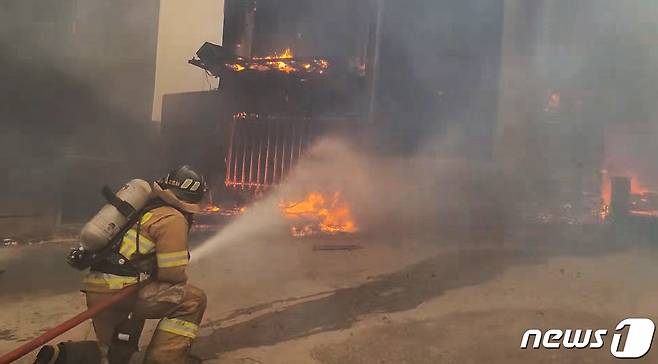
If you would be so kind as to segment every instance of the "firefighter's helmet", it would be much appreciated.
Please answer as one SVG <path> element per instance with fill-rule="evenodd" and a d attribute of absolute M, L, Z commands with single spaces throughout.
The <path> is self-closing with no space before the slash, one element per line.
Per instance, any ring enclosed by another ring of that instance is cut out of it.
<path fill-rule="evenodd" d="M 189 165 L 184 165 L 170 172 L 163 178 L 157 181 L 158 185 L 164 190 L 170 190 L 176 197 L 185 202 L 196 204 L 200 203 L 204 196 L 207 190 L 207 186 L 203 176 L 195 171 Z"/>

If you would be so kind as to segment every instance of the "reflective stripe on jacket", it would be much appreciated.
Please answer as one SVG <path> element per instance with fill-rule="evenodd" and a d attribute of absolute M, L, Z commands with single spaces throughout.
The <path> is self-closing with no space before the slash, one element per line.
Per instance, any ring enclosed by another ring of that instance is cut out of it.
<path fill-rule="evenodd" d="M 187 239 L 188 231 L 188 223 L 186 218 L 175 208 L 168 206 L 162 206 L 145 213 L 140 222 L 139 245 L 139 252 L 143 254 L 156 253 L 157 266 L 155 275 L 157 280 L 172 283 L 184 282 L 187 278 L 185 272 L 189 259 L 188 243 Z M 137 277 L 127 277 L 92 271 L 83 279 L 83 291 L 96 292 L 107 292 L 122 288 L 128 285 L 137 283 Z M 137 249 L 137 226 L 135 225 L 124 235 L 119 250 L 120 254 L 129 260 L 134 256 Z"/>

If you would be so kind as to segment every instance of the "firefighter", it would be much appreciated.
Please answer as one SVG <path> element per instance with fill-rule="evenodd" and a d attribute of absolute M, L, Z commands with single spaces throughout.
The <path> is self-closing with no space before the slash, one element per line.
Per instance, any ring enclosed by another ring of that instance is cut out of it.
<path fill-rule="evenodd" d="M 34 363 L 60 363 L 65 364 L 102 363 L 106 357 L 110 364 L 127 363 L 136 350 L 145 319 L 161 319 L 146 351 L 144 363 L 188 363 L 196 361 L 188 355 L 191 344 L 196 335 L 206 307 L 206 296 L 202 290 L 187 283 L 186 268 L 189 261 L 188 234 L 193 214 L 200 211 L 200 203 L 207 189 L 203 177 L 186 165 L 169 173 L 165 178 L 153 183 L 152 188 L 156 198 L 150 201 L 143 210 L 140 220 L 123 236 L 118 253 L 130 261 L 138 261 L 141 266 L 152 266 L 139 275 L 124 274 L 123 267 L 111 262 L 93 266 L 83 281 L 83 291 L 86 295 L 87 305 L 91 308 L 121 288 L 149 279 L 136 295 L 121 302 L 93 318 L 93 325 L 98 341 L 66 342 L 53 346 L 43 346 Z"/>

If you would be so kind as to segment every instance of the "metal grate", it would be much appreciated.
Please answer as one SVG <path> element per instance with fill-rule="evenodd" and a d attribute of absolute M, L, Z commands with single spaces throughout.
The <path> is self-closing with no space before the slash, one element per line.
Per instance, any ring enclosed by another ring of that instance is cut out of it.
<path fill-rule="evenodd" d="M 226 157 L 226 174 L 225 183 L 227 187 L 237 189 L 258 191 L 280 183 L 299 160 L 310 143 L 312 136 L 312 123 L 310 118 L 299 118 L 268 116 L 262 117 L 257 114 L 237 113 L 233 118 Z"/>

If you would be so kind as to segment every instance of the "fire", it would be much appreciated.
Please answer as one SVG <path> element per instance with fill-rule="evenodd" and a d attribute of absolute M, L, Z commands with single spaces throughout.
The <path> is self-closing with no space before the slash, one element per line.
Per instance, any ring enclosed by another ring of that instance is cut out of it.
<path fill-rule="evenodd" d="M 636 173 L 630 172 L 625 173 L 615 173 L 621 176 L 626 176 L 630 178 L 630 209 L 632 214 L 650 216 L 658 216 L 658 194 L 650 189 L 647 185 L 642 182 Z M 601 220 L 605 220 L 608 216 L 610 212 L 611 182 L 610 177 L 604 169 L 601 187 L 601 203 L 600 216 Z"/>
<path fill-rule="evenodd" d="M 276 69 L 280 71 L 286 73 L 290 73 L 295 72 L 298 70 L 283 60 L 288 60 L 294 57 L 292 50 L 290 48 L 286 48 L 283 52 L 279 53 L 274 53 L 273 55 L 269 55 L 260 57 L 253 57 L 252 60 L 266 60 L 269 62 L 265 62 L 266 68 L 271 69 Z"/>
<path fill-rule="evenodd" d="M 561 95 L 560 93 L 556 91 L 552 91 L 549 95 L 545 103 L 544 108 L 544 112 L 554 112 L 559 111 L 561 103 Z"/>
<path fill-rule="evenodd" d="M 276 52 L 270 55 L 254 57 L 249 60 L 240 59 L 235 63 L 228 63 L 224 65 L 236 72 L 241 72 L 247 70 L 263 72 L 272 70 L 287 73 L 313 73 L 322 74 L 329 68 L 329 62 L 324 59 L 315 59 L 303 62 L 294 59 L 294 52 L 289 48 L 287 48 L 279 53 Z"/>
<path fill-rule="evenodd" d="M 641 182 L 636 173 L 627 172 L 625 173 L 615 173 L 616 175 L 629 177 L 631 181 L 631 194 L 644 194 L 652 191 L 645 184 Z M 601 181 L 601 198 L 605 204 L 610 204 L 611 187 L 611 183 L 610 176 L 607 171 L 603 170 L 603 177 Z"/>
<path fill-rule="evenodd" d="M 203 211 L 207 213 L 218 213 L 223 210 L 218 206 L 214 205 L 208 205 Z"/>
<path fill-rule="evenodd" d="M 293 236 L 304 236 L 313 234 L 318 232 L 331 233 L 351 233 L 357 231 L 357 227 L 352 216 L 349 205 L 341 199 L 341 192 L 335 192 L 330 198 L 318 192 L 310 192 L 304 201 L 294 202 L 280 202 L 279 206 L 286 216 L 303 224 L 291 227 L 291 232 Z"/>
<path fill-rule="evenodd" d="M 561 96 L 559 92 L 552 92 L 548 100 L 548 107 L 552 108 L 556 108 L 560 106 L 561 100 Z"/>
<path fill-rule="evenodd" d="M 234 216 L 240 215 L 245 213 L 246 207 L 242 206 L 242 207 L 237 206 L 233 207 L 223 207 L 210 203 L 202 209 L 201 214 L 210 215 Z"/>
<path fill-rule="evenodd" d="M 278 54 L 276 52 L 272 55 L 270 55 L 259 57 L 253 57 L 254 60 L 262 60 L 283 59 L 292 59 L 294 56 L 292 51 L 291 48 L 286 48 L 282 53 Z"/>
<path fill-rule="evenodd" d="M 240 72 L 246 69 L 243 65 L 236 63 L 232 64 L 229 64 L 225 65 L 237 72 Z"/>
<path fill-rule="evenodd" d="M 267 63 L 280 71 L 287 73 L 295 72 L 298 70 L 293 67 L 282 61 L 278 61 L 274 62 L 269 62 Z"/>

